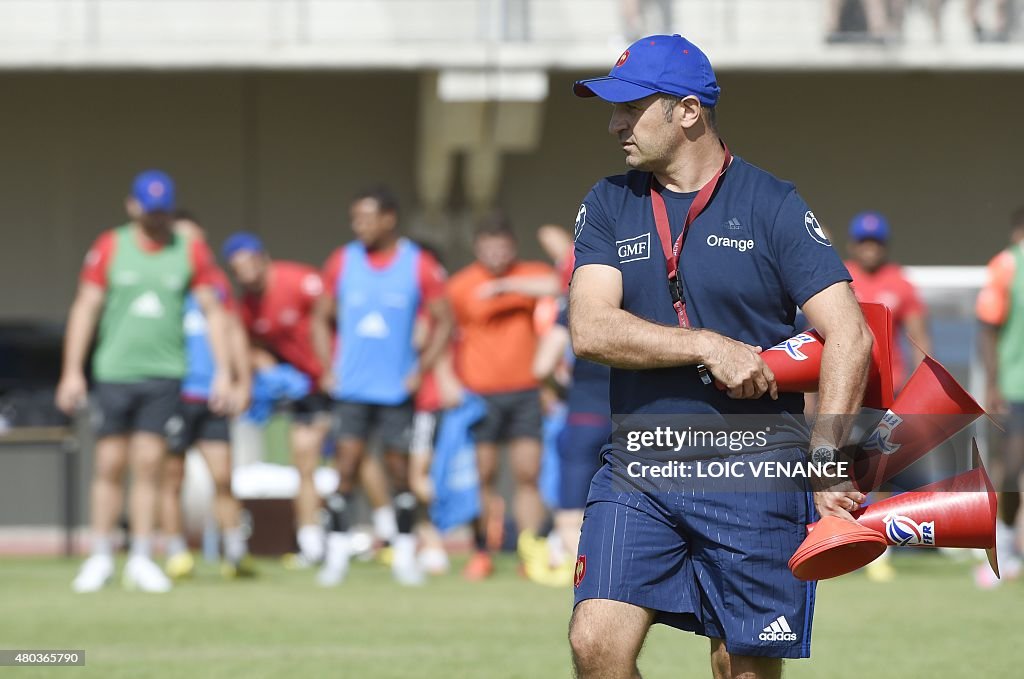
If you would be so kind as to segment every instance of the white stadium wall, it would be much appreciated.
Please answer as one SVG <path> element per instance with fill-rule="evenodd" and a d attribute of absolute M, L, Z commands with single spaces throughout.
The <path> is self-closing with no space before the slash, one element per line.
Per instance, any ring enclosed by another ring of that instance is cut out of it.
<path fill-rule="evenodd" d="M 180 202 L 200 215 L 217 245 L 230 230 L 245 227 L 262 233 L 275 256 L 321 263 L 331 248 L 348 238 L 344 211 L 351 192 L 372 181 L 388 181 L 399 193 L 417 233 L 443 244 L 451 267 L 463 264 L 467 256 L 461 190 L 452 190 L 450 221 L 455 234 L 427 233 L 415 217 L 415 165 L 419 78 L 415 72 L 130 72 L 38 72 L 0 73 L 5 106 L 0 107 L 0 234 L 0 318 L 61 319 L 70 301 L 82 255 L 99 231 L 122 220 L 121 202 L 133 173 L 150 166 L 165 168 L 178 179 Z M 860 209 L 877 208 L 893 218 L 895 256 L 911 264 L 981 264 L 1005 242 L 1007 212 L 1024 202 L 1018 168 L 1024 153 L 1024 137 L 1016 131 L 1024 104 L 1024 74 L 1013 72 L 826 72 L 781 74 L 728 70 L 719 75 L 724 91 L 719 114 L 721 130 L 735 152 L 783 177 L 793 180 L 840 244 L 847 220 Z M 538 149 L 504 156 L 498 206 L 507 211 L 522 235 L 526 254 L 535 254 L 532 232 L 540 223 L 572 221 L 581 197 L 598 177 L 621 170 L 619 151 L 605 132 L 609 107 L 572 98 L 568 88 L 575 74 L 551 75 Z"/>

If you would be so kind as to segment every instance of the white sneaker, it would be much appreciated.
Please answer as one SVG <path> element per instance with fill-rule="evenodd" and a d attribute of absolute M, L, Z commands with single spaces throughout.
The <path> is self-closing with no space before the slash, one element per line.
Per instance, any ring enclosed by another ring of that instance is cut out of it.
<path fill-rule="evenodd" d="M 425 581 L 425 577 L 422 571 L 414 564 L 408 567 L 404 568 L 393 567 L 393 574 L 394 578 L 400 585 L 414 587 L 423 585 Z"/>
<path fill-rule="evenodd" d="M 417 561 L 416 550 L 417 540 L 412 534 L 398 534 L 394 542 L 394 553 L 392 565 L 392 573 L 395 580 L 400 584 L 407 586 L 417 586 L 424 584 L 425 576 Z"/>
<path fill-rule="evenodd" d="M 326 565 L 319 570 L 317 574 L 317 583 L 322 587 L 335 587 L 341 584 L 347 575 L 348 569 L 348 563 L 343 565 L 330 567 Z"/>
<path fill-rule="evenodd" d="M 80 593 L 86 593 L 98 591 L 110 580 L 114 572 L 114 561 L 112 556 L 108 554 L 96 554 L 89 557 L 82 565 L 72 584 L 73 591 Z"/>
<path fill-rule="evenodd" d="M 425 572 L 431 575 L 440 575 L 448 572 L 450 568 L 450 564 L 448 556 L 445 550 L 440 547 L 428 547 L 421 550 L 418 555 L 419 567 Z"/>
<path fill-rule="evenodd" d="M 172 587 L 171 581 L 154 561 L 147 557 L 135 555 L 130 557 L 125 565 L 122 582 L 124 589 L 155 593 L 162 593 L 170 591 Z"/>
<path fill-rule="evenodd" d="M 400 559 L 396 557 L 392 564 L 392 573 L 395 581 L 404 586 L 419 586 L 424 584 L 425 578 L 423 571 L 420 568 L 415 557 L 408 559 Z"/>
<path fill-rule="evenodd" d="M 348 533 L 331 532 L 326 538 L 326 553 L 323 566 L 317 575 L 317 583 L 323 587 L 334 587 L 342 583 L 348 572 L 351 555 L 351 539 Z"/>

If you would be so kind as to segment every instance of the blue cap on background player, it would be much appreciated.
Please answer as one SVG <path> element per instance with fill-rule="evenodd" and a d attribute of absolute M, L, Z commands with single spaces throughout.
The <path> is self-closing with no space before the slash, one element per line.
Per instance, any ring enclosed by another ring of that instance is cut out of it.
<path fill-rule="evenodd" d="M 132 187 L 132 195 L 139 203 L 144 213 L 161 212 L 173 212 L 175 208 L 175 188 L 174 183 L 170 176 L 159 170 L 146 170 L 135 177 Z"/>
<path fill-rule="evenodd" d="M 681 97 L 696 96 L 703 106 L 712 107 L 716 105 L 720 92 L 710 61 L 698 47 L 677 34 L 648 36 L 632 44 L 620 57 L 607 76 L 576 81 L 573 88 L 574 95 L 581 97 L 598 97 L 613 104 L 637 100 L 658 93 Z"/>
<path fill-rule="evenodd" d="M 249 232 L 237 232 L 229 237 L 224 243 L 222 247 L 222 255 L 225 260 L 230 260 L 235 254 L 245 251 L 259 253 L 265 252 L 260 238 L 254 234 Z"/>
<path fill-rule="evenodd" d="M 889 224 L 884 216 L 876 212 L 864 212 L 855 216 L 850 222 L 849 235 L 850 239 L 857 242 L 865 240 L 874 240 L 885 243 L 889 238 Z"/>

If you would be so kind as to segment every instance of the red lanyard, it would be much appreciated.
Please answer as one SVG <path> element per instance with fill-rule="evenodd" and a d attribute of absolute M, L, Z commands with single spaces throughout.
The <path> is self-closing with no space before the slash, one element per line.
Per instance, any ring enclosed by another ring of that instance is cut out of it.
<path fill-rule="evenodd" d="M 649 187 L 654 218 L 664 254 L 669 288 L 680 326 L 684 328 L 691 327 L 685 309 L 685 301 L 681 279 L 678 273 L 680 255 L 689 227 L 708 205 L 731 162 L 732 156 L 727 147 L 723 144 L 725 156 L 721 170 L 700 189 L 690 206 L 681 233 L 671 247 L 671 232 L 665 202 L 660 192 L 662 188 L 656 182 L 652 172 Z"/>
<path fill-rule="evenodd" d="M 669 290 L 680 327 L 689 329 L 690 325 L 686 310 L 685 297 L 681 278 L 679 274 L 679 258 L 689 228 L 693 221 L 704 211 L 722 180 L 732 160 L 732 156 L 727 146 L 723 143 L 724 161 L 720 171 L 701 188 L 691 204 L 679 236 L 671 246 L 671 231 L 664 199 L 661 195 L 661 187 L 656 182 L 652 172 L 649 185 L 653 214 L 665 259 Z M 703 365 L 699 365 L 698 369 L 705 384 L 710 384 L 710 379 Z"/>

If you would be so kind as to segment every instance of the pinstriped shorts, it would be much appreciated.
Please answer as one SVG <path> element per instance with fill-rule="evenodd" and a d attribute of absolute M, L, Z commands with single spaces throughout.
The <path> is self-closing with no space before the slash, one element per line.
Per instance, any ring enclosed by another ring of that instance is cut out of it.
<path fill-rule="evenodd" d="M 786 564 L 806 535 L 806 524 L 816 519 L 811 493 L 795 490 L 792 480 L 751 479 L 726 491 L 708 491 L 698 480 L 666 493 L 623 492 L 610 462 L 606 462 L 594 478 L 586 507 L 576 571 L 575 604 L 588 599 L 612 599 L 655 610 L 658 622 L 712 638 L 723 639 L 731 654 L 791 658 L 809 657 L 815 584 L 796 580 Z M 800 460 L 806 454 L 800 449 L 736 456 L 728 459 Z"/>

